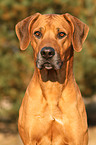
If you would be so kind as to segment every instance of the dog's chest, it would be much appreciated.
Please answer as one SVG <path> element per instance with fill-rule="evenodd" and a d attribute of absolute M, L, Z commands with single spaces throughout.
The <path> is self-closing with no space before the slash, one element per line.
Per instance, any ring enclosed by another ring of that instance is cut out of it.
<path fill-rule="evenodd" d="M 65 136 L 66 132 L 65 134 L 66 131 L 64 123 L 64 118 L 63 118 L 58 115 L 54 115 L 56 114 L 52 115 L 50 112 L 50 114 L 47 112 L 44 113 L 46 114 L 34 116 L 31 122 L 30 127 L 31 138 L 35 138 L 39 143 L 42 142 L 43 142 L 44 137 L 46 141 L 47 139 L 47 142 L 51 142 L 53 140 L 57 140 L 56 143 L 58 140 L 59 138 L 59 142 L 58 145 L 61 145 L 61 142 L 66 140 L 65 139 L 66 134 Z"/>
<path fill-rule="evenodd" d="M 49 134 L 53 135 L 53 134 L 57 136 L 59 135 L 59 131 L 60 132 L 63 134 L 66 134 L 64 133 L 65 131 L 65 121 L 68 119 L 64 117 L 66 116 L 64 115 L 63 115 L 59 108 L 56 106 L 52 109 L 53 108 L 49 109 L 49 105 L 48 107 L 45 107 L 45 108 L 42 113 L 41 111 L 40 114 L 36 113 L 33 117 L 32 115 L 32 119 L 30 123 L 32 123 L 29 125 L 33 127 L 34 129 L 35 127 L 36 132 L 36 136 L 40 135 L 38 136 L 40 136 L 41 131 L 43 135 L 43 137 L 46 133 Z"/>

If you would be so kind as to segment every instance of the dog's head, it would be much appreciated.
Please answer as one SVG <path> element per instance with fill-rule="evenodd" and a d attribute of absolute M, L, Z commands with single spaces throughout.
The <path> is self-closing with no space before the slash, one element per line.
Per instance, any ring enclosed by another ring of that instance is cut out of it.
<path fill-rule="evenodd" d="M 82 47 L 82 45 L 87 36 L 88 32 L 89 29 L 87 25 L 80 21 L 80 20 L 69 14 L 58 15 L 56 14 L 50 14 L 42 15 L 39 13 L 37 13 L 33 15 L 29 17 L 28 17 L 20 22 L 16 25 L 16 33 L 20 41 L 20 47 L 23 51 L 24 50 L 28 47 L 30 40 L 31 42 L 31 44 L 34 50 L 34 56 L 36 63 L 37 67 L 40 69 L 44 68 L 49 69 L 60 69 L 64 60 L 66 52 L 70 49 L 72 49 L 72 48 L 78 52 L 81 51 Z"/>

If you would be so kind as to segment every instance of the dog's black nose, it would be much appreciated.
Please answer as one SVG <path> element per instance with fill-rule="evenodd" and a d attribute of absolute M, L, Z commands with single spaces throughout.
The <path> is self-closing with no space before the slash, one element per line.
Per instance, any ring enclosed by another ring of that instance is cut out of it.
<path fill-rule="evenodd" d="M 41 55 L 42 57 L 47 59 L 52 58 L 55 54 L 55 50 L 51 47 L 43 47 L 41 50 Z"/>

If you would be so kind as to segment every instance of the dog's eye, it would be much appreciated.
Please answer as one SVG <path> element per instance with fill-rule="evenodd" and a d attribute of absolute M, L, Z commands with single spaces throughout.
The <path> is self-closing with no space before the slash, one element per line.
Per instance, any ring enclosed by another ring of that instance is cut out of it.
<path fill-rule="evenodd" d="M 36 31 L 35 33 L 34 31 L 34 34 L 38 39 L 41 38 L 42 35 L 40 31 Z"/>
<path fill-rule="evenodd" d="M 62 32 L 59 32 L 58 34 L 58 38 L 61 39 L 66 36 L 66 33 Z"/>

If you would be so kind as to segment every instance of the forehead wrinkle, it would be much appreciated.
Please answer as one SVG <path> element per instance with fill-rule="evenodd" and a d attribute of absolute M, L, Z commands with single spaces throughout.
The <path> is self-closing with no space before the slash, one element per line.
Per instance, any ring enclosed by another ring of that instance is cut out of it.
<path fill-rule="evenodd" d="M 46 25 L 52 26 L 50 25 L 54 24 L 54 20 L 56 24 L 56 20 L 58 23 L 58 19 L 61 19 L 61 16 L 60 15 L 52 14 L 46 14 L 41 16 L 44 16 L 42 17 L 44 21 L 45 20 Z M 62 20 L 63 20 L 63 19 L 62 18 Z"/>
<path fill-rule="evenodd" d="M 63 27 L 66 31 L 66 28 L 69 29 L 69 25 L 67 21 L 65 20 L 63 16 L 54 14 L 44 14 L 46 15 L 41 15 L 38 19 L 34 25 L 35 25 L 35 27 L 39 28 L 40 31 L 40 28 L 45 31 L 50 29 L 54 29 L 52 30 L 56 29 L 57 31 L 61 29 L 62 31 Z"/>
<path fill-rule="evenodd" d="M 70 31 L 70 27 L 69 23 L 65 20 L 67 19 L 64 19 L 63 15 L 62 17 L 58 15 L 53 18 L 53 23 L 52 23 L 54 28 L 58 31 L 65 29 L 64 30 L 67 34 L 68 32 L 66 31 Z"/>
<path fill-rule="evenodd" d="M 54 14 L 47 14 L 43 15 L 39 16 L 39 17 L 35 23 L 34 22 L 35 27 L 41 26 L 40 27 L 47 25 L 51 25 L 50 26 L 54 23 L 55 20 L 55 24 L 57 20 L 57 23 L 60 18 L 61 20 L 61 16 Z"/>
<path fill-rule="evenodd" d="M 49 15 L 48 24 L 52 27 L 53 24 L 53 28 L 56 27 L 58 27 L 56 29 L 61 27 L 63 22 L 64 22 L 64 18 L 59 15 Z M 61 24 L 60 22 L 61 20 Z"/>
<path fill-rule="evenodd" d="M 45 26 L 47 22 L 43 15 L 39 16 L 39 17 L 35 23 L 34 22 L 34 27 L 37 28 L 44 27 Z"/>

